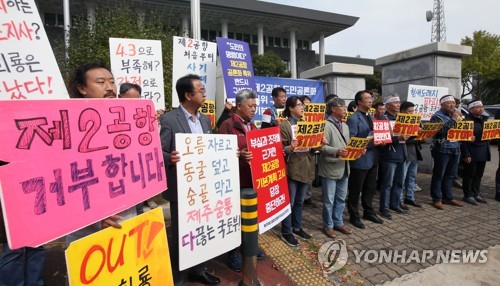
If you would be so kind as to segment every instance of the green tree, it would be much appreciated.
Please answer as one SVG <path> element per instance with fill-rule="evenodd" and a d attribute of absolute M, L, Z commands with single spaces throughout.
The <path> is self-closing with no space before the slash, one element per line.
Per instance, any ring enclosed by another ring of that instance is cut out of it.
<path fill-rule="evenodd" d="M 153 13 L 146 13 L 140 22 L 138 14 L 129 8 L 123 8 L 110 10 L 106 9 L 97 9 L 95 15 L 95 20 L 92 22 L 85 16 L 78 17 L 73 20 L 70 32 L 70 40 L 68 52 L 69 59 L 65 60 L 64 40 L 56 41 L 55 48 L 55 53 L 62 73 L 67 82 L 72 70 L 78 66 L 85 63 L 98 61 L 110 65 L 109 38 L 127 38 L 160 40 L 162 44 L 163 68 L 163 73 L 165 89 L 165 98 L 167 110 L 171 106 L 172 48 L 172 37 L 178 33 L 175 30 L 166 26 L 161 18 Z"/>
<path fill-rule="evenodd" d="M 462 45 L 467 45 L 472 47 L 472 55 L 463 59 L 462 64 L 462 88 L 463 86 L 462 96 L 470 95 L 475 99 L 482 99 L 486 104 L 497 103 L 499 93 L 498 88 L 500 80 L 500 36 L 482 30 L 474 32 L 472 38 L 466 37 L 460 41 Z"/>
<path fill-rule="evenodd" d="M 252 55 L 252 61 L 255 75 L 259 76 L 278 77 L 288 78 L 291 77 L 291 72 L 286 70 L 286 65 L 277 54 L 271 51 L 268 51 L 261 55 Z"/>

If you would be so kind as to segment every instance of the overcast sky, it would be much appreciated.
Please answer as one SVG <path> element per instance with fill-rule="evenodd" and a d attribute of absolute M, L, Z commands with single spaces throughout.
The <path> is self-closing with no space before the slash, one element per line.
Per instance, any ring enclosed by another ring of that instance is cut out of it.
<path fill-rule="evenodd" d="M 264 1 L 287 5 L 325 11 L 353 16 L 360 18 L 354 26 L 331 36 L 325 39 L 326 54 L 330 54 L 354 57 L 358 55 L 364 58 L 378 58 L 390 54 L 429 43 L 431 36 L 431 22 L 426 22 L 425 12 L 433 9 L 433 0 L 266 0 Z M 455 44 L 459 44 L 461 39 L 467 36 L 472 37 L 473 31 L 484 30 L 494 34 L 500 34 L 500 0 L 444 0 L 446 31 L 446 42 Z M 312 46 L 317 51 L 317 43 Z"/>

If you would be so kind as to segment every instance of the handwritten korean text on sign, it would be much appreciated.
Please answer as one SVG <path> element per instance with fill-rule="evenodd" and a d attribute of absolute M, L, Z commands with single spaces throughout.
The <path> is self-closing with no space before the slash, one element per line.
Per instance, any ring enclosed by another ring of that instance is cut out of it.
<path fill-rule="evenodd" d="M 57 64 L 34 0 L 12 1 L 0 0 L 0 100 L 13 99 L 58 99 L 69 98 L 66 88 Z"/>
<path fill-rule="evenodd" d="M 162 208 L 157 208 L 121 223 L 122 229 L 108 228 L 71 243 L 66 252 L 66 258 L 70 285 L 172 285 L 172 274 L 169 257 L 169 253 Z"/>
<path fill-rule="evenodd" d="M 259 229 L 259 233 L 263 233 L 270 229 L 287 217 L 291 213 L 290 206 L 290 202 L 286 174 L 286 169 L 279 127 L 275 127 L 258 130 L 249 131 L 246 136 L 248 149 L 253 155 L 251 162 L 253 185 L 257 192 Z"/>
<path fill-rule="evenodd" d="M 165 106 L 162 54 L 161 41 L 153 40 L 125 39 L 119 38 L 109 38 L 110 55 L 111 66 L 118 89 L 122 83 L 131 83 L 138 84 L 142 89 L 141 97 L 147 99 L 153 100 L 156 110 L 165 108 Z"/>
<path fill-rule="evenodd" d="M 198 134 L 176 134 L 176 147 L 182 159 L 177 164 L 178 195 L 179 215 L 179 268 L 183 270 L 220 255 L 240 245 L 241 241 L 241 217 L 239 176 L 237 152 L 237 137 L 232 135 Z"/>
<path fill-rule="evenodd" d="M 3 208 L 6 215 L 8 236 L 11 247 L 37 246 L 67 234 L 95 222 L 129 208 L 157 194 L 166 188 L 165 170 L 154 108 L 151 101 L 141 100 L 126 100 L 100 99 L 87 100 L 73 99 L 69 100 L 25 101 L 2 101 L 0 105 L 0 134 L 3 134 L 3 146 L 0 150 L 0 160 L 11 163 L 0 168 L 1 191 Z"/>
<path fill-rule="evenodd" d="M 422 114 L 422 121 L 428 121 L 436 111 L 440 108 L 439 99 L 444 95 L 448 94 L 448 88 L 444 87 L 427 86 L 419 85 L 415 85 L 409 84 L 408 91 L 407 100 L 415 104 L 415 113 Z"/>
<path fill-rule="evenodd" d="M 206 91 L 206 98 L 209 100 L 215 100 L 216 82 L 216 64 L 217 46 L 214 42 L 198 40 L 188 38 L 173 36 L 173 55 L 172 78 L 172 82 L 176 83 L 178 79 L 188 74 L 195 74 L 200 76 L 202 82 L 204 83 Z M 172 96 L 172 106 L 176 108 L 179 104 L 178 96 Z M 172 94 L 177 95 L 175 84 L 172 84 Z"/>

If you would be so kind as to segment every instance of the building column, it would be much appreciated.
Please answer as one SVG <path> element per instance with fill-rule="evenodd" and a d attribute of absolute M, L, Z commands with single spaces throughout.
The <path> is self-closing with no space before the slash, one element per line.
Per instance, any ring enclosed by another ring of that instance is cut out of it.
<path fill-rule="evenodd" d="M 324 38 L 324 34 L 321 34 L 319 40 L 319 66 L 324 66 L 325 64 L 325 53 Z"/>
<path fill-rule="evenodd" d="M 291 78 L 297 78 L 296 56 L 296 34 L 294 30 L 290 31 L 290 64 Z"/>
<path fill-rule="evenodd" d="M 222 21 L 221 32 L 221 36 L 224 38 L 228 38 L 228 22 L 225 20 Z"/>
<path fill-rule="evenodd" d="M 201 38 L 200 17 L 201 13 L 200 12 L 200 0 L 191 0 L 191 22 L 192 38 L 198 40 L 202 39 Z"/>
<path fill-rule="evenodd" d="M 258 25 L 258 54 L 261 55 L 264 53 L 264 34 L 263 27 L 262 25 Z"/>
<path fill-rule="evenodd" d="M 189 19 L 187 15 L 182 15 L 181 30 L 182 28 L 181 35 L 183 37 L 189 37 Z"/>
<path fill-rule="evenodd" d="M 136 9 L 137 13 L 137 23 L 140 30 L 142 30 L 144 26 L 145 18 L 145 12 L 141 9 Z"/>

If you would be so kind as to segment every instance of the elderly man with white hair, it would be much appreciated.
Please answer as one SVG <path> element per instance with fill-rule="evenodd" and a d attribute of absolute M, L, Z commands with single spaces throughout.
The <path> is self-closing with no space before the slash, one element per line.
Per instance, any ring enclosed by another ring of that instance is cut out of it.
<path fill-rule="evenodd" d="M 464 163 L 463 182 L 464 201 L 475 206 L 478 203 L 487 203 L 480 194 L 480 186 L 486 163 L 486 162 L 491 160 L 491 155 L 489 143 L 489 140 L 481 140 L 482 136 L 484 123 L 488 118 L 482 115 L 484 108 L 482 102 L 479 100 L 474 100 L 468 103 L 469 114 L 467 115 L 465 120 L 474 122 L 474 141 L 470 142 L 465 141 L 461 143 L 461 158 Z"/>

